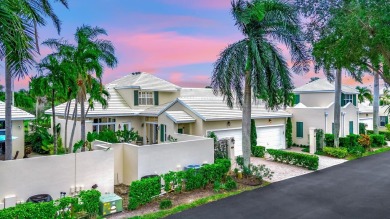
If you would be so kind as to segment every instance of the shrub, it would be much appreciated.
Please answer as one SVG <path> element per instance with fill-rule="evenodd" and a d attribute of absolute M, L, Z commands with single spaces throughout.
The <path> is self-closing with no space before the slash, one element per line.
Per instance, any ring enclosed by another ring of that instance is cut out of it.
<path fill-rule="evenodd" d="M 342 148 L 324 147 L 323 149 L 323 153 L 324 152 L 329 155 L 335 157 L 340 158 L 344 158 L 348 155 L 348 151 L 347 148 Z"/>
<path fill-rule="evenodd" d="M 362 146 L 368 151 L 372 150 L 371 149 L 371 143 L 370 136 L 366 135 L 364 135 L 362 134 L 358 140 L 358 143 Z"/>
<path fill-rule="evenodd" d="M 257 146 L 257 131 L 255 123 L 255 120 L 253 119 L 251 119 L 251 134 L 250 132 L 251 136 L 250 134 L 251 148 L 252 148 L 256 146 Z"/>
<path fill-rule="evenodd" d="M 251 163 L 247 166 L 244 165 L 244 160 L 242 156 L 238 156 L 237 158 L 236 156 L 236 162 L 242 171 L 243 175 L 243 177 L 247 178 L 251 176 L 253 176 L 260 180 L 261 180 L 264 178 L 266 178 L 271 179 L 273 175 L 273 172 L 268 168 L 264 165 L 258 165 L 256 166 L 252 164 Z"/>
<path fill-rule="evenodd" d="M 232 190 L 237 189 L 237 184 L 235 180 L 234 180 L 230 177 L 228 177 L 225 184 L 225 188 L 227 191 L 231 191 Z"/>
<path fill-rule="evenodd" d="M 379 134 L 384 135 L 386 141 L 390 141 L 390 131 L 379 131 Z M 390 125 L 390 124 L 386 124 L 389 125 Z"/>
<path fill-rule="evenodd" d="M 372 130 L 367 130 L 366 133 L 367 131 L 367 135 L 375 134 L 374 133 L 374 131 Z"/>
<path fill-rule="evenodd" d="M 315 129 L 316 144 L 316 148 L 317 150 L 321 150 L 324 146 L 323 143 L 324 145 L 324 131 L 321 129 Z"/>
<path fill-rule="evenodd" d="M 346 136 L 348 137 L 340 137 L 339 140 L 339 147 L 341 147 L 350 148 L 351 146 L 351 142 L 350 137 Z"/>
<path fill-rule="evenodd" d="M 161 201 L 160 202 L 160 206 L 159 204 L 160 209 L 168 209 L 172 207 L 172 201 L 169 199 L 165 199 Z"/>
<path fill-rule="evenodd" d="M 332 134 L 325 134 L 325 146 L 330 147 L 334 147 L 334 135 Z"/>
<path fill-rule="evenodd" d="M 371 146 L 374 147 L 381 147 L 385 145 L 386 145 L 385 137 L 383 135 L 379 134 L 378 135 L 372 134 L 373 135 L 368 135 L 370 136 Z"/>
<path fill-rule="evenodd" d="M 129 203 L 128 208 L 132 210 L 134 210 L 139 207 L 137 206 L 143 205 L 150 202 L 154 196 L 160 195 L 161 191 L 161 178 L 159 177 L 153 177 L 151 178 L 147 178 L 139 180 L 133 181 L 130 186 L 129 199 Z"/>
<path fill-rule="evenodd" d="M 365 129 L 366 125 L 365 123 L 359 123 L 359 134 L 366 134 L 366 127 Z"/>
<path fill-rule="evenodd" d="M 352 155 L 357 157 L 361 157 L 365 152 L 365 148 L 359 145 L 354 147 L 353 147 L 348 150 L 348 153 Z"/>
<path fill-rule="evenodd" d="M 307 168 L 310 170 L 317 170 L 318 168 L 319 160 L 318 156 L 292 152 L 282 151 L 283 150 L 268 149 L 267 152 L 271 155 L 274 160 L 278 162 L 282 162 L 300 166 Z"/>
<path fill-rule="evenodd" d="M 360 137 L 360 136 L 355 134 L 351 134 L 346 137 L 349 137 L 350 141 L 351 148 L 352 147 L 354 147 L 359 146 L 358 140 Z"/>
<path fill-rule="evenodd" d="M 252 147 L 252 155 L 256 157 L 262 157 L 260 158 L 264 157 L 265 153 L 265 147 L 261 146 L 256 146 Z"/>
<path fill-rule="evenodd" d="M 27 219 L 40 218 L 76 218 L 75 214 L 82 211 L 86 212 L 90 218 L 95 218 L 98 214 L 99 206 L 100 192 L 96 190 L 91 190 L 87 191 L 82 191 L 79 197 L 67 197 L 59 199 L 55 201 L 36 203 L 26 202 L 28 203 L 19 204 L 14 207 L 11 207 L 0 211 L 0 218 L 15 219 L 23 218 Z"/>

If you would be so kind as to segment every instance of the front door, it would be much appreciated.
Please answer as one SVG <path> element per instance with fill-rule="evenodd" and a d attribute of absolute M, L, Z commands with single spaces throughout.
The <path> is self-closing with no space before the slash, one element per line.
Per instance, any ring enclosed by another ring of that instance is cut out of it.
<path fill-rule="evenodd" d="M 158 142 L 158 124 L 156 123 L 148 123 L 147 126 L 147 144 L 157 144 Z"/>

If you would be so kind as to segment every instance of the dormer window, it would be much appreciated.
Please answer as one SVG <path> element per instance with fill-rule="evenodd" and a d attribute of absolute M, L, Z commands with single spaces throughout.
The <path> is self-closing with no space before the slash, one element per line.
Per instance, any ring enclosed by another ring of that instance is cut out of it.
<path fill-rule="evenodd" d="M 139 91 L 138 96 L 138 101 L 139 105 L 154 105 L 154 97 L 153 92 L 144 92 Z"/>
<path fill-rule="evenodd" d="M 345 94 L 344 97 L 344 105 L 345 105 L 349 103 L 353 103 L 353 95 L 351 94 Z"/>

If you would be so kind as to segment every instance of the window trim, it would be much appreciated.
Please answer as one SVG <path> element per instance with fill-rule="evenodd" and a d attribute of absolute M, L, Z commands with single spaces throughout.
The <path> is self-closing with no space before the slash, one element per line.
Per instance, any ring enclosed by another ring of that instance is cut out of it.
<path fill-rule="evenodd" d="M 348 105 L 346 104 L 351 103 L 353 104 L 353 94 L 344 94 L 344 98 L 343 102 L 344 100 L 344 105 Z"/>
<path fill-rule="evenodd" d="M 114 130 L 113 130 L 115 133 L 116 129 L 116 118 L 114 117 L 103 117 L 101 118 L 94 118 L 93 121 L 92 125 L 92 129 L 93 132 L 98 133 L 100 132 L 100 126 L 106 126 L 107 128 L 111 125 L 114 125 Z M 100 120 L 105 119 L 103 118 L 107 119 L 107 122 L 99 122 Z M 96 127 L 96 131 L 93 131 L 94 129 L 94 127 Z M 99 120 L 98 121 L 98 122 L 95 122 L 95 119 Z M 108 122 L 109 119 L 111 119 L 111 122 Z"/>
<path fill-rule="evenodd" d="M 138 91 L 138 105 L 141 106 L 151 106 L 155 105 L 154 98 L 154 92 L 152 91 Z M 148 103 L 148 99 L 152 100 L 151 101 L 150 104 Z M 143 104 L 142 100 L 144 99 L 145 100 L 145 104 Z M 149 94 L 150 96 L 147 95 Z"/>

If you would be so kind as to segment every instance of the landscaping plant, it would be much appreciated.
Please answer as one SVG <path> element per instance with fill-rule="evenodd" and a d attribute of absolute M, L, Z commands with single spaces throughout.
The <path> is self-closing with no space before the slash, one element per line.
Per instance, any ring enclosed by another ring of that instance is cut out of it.
<path fill-rule="evenodd" d="M 255 121 L 254 119 L 251 119 L 251 131 L 250 135 L 251 147 L 252 155 L 253 153 L 253 148 L 257 146 L 257 131 Z"/>
<path fill-rule="evenodd" d="M 250 164 L 247 166 L 244 165 L 244 160 L 242 156 L 237 156 L 236 158 L 236 162 L 243 174 L 243 177 L 247 178 L 252 177 L 254 177 L 261 181 L 265 178 L 272 179 L 273 173 L 271 170 L 264 165 L 257 165 Z"/>
<path fill-rule="evenodd" d="M 260 157 L 260 158 L 264 157 L 265 153 L 265 147 L 261 146 L 256 146 L 252 147 L 252 155 L 255 157 Z"/>
<path fill-rule="evenodd" d="M 286 129 L 285 134 L 286 132 L 286 143 L 288 148 L 291 148 L 293 144 L 292 135 L 292 122 L 290 116 L 288 119 L 287 117 Z"/>
<path fill-rule="evenodd" d="M 359 123 L 359 134 L 366 134 L 366 124 L 364 123 Z"/>
<path fill-rule="evenodd" d="M 324 152 L 329 155 L 337 158 L 345 158 L 348 154 L 348 149 L 346 148 L 338 147 L 340 148 L 330 147 L 325 147 L 323 148 L 323 152 Z"/>
<path fill-rule="evenodd" d="M 385 137 L 383 135 L 379 134 L 371 134 L 373 135 L 369 135 L 371 143 L 371 146 L 374 147 L 381 147 L 386 145 Z"/>
<path fill-rule="evenodd" d="M 161 191 L 161 179 L 158 175 L 158 177 L 144 178 L 146 179 L 137 180 L 132 182 L 129 189 L 129 200 L 128 209 L 133 210 L 137 209 L 140 205 L 142 205 L 146 204 L 150 202 L 154 196 L 156 196 L 160 195 Z"/>
<path fill-rule="evenodd" d="M 267 149 L 267 151 L 274 160 L 274 161 L 291 164 L 301 166 L 309 169 L 310 170 L 318 170 L 319 160 L 318 156 L 299 153 L 285 151 L 272 149 Z"/>
<path fill-rule="evenodd" d="M 172 207 L 172 201 L 169 199 L 162 199 L 164 200 L 160 201 L 160 206 L 159 204 L 160 209 L 168 209 Z"/>
<path fill-rule="evenodd" d="M 325 146 L 330 147 L 334 147 L 334 135 L 332 134 L 325 134 Z"/>

